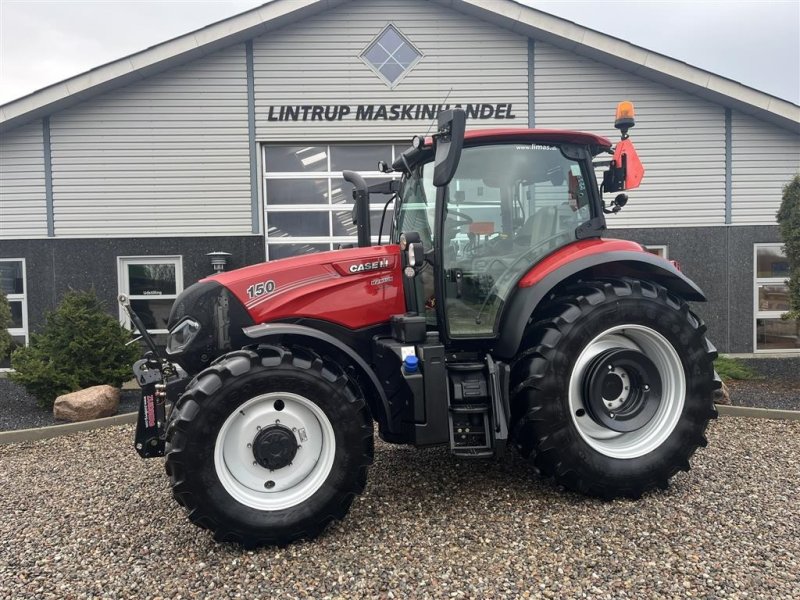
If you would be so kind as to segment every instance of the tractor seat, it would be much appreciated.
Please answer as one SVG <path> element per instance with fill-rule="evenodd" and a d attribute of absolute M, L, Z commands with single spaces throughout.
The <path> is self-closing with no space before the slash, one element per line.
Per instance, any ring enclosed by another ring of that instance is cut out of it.
<path fill-rule="evenodd" d="M 519 230 L 515 238 L 515 244 L 530 247 L 541 241 L 551 237 L 555 234 L 558 223 L 558 209 L 554 206 L 547 206 L 539 209 L 527 219 Z"/>

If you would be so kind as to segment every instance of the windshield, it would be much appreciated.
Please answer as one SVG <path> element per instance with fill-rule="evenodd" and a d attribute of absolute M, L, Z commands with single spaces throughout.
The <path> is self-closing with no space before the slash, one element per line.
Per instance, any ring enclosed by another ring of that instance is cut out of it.
<path fill-rule="evenodd" d="M 446 280 L 444 294 L 450 334 L 454 336 L 493 335 L 500 308 L 517 279 L 537 261 L 557 248 L 575 239 L 575 228 L 591 218 L 586 174 L 580 162 L 566 157 L 559 146 L 553 145 L 513 143 L 464 148 L 456 174 L 447 189 L 447 206 L 443 234 L 443 265 Z M 436 188 L 432 184 L 433 162 L 416 167 L 407 180 L 402 190 L 402 204 L 397 217 L 395 239 L 403 232 L 419 232 L 426 250 L 433 248 Z M 433 294 L 432 277 L 421 277 L 426 307 Z"/>

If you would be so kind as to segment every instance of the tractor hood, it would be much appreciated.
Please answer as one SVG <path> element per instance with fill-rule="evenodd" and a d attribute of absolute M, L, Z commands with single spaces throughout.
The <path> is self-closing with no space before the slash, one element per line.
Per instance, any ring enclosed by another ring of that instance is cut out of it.
<path fill-rule="evenodd" d="M 229 289 L 235 298 L 244 305 L 255 323 L 298 317 L 326 320 L 351 329 L 356 329 L 387 321 L 390 315 L 404 312 L 399 245 L 390 245 L 332 251 L 277 260 L 209 277 L 206 281 L 215 281 Z"/>
<path fill-rule="evenodd" d="M 188 288 L 176 299 L 170 315 L 167 353 L 189 373 L 196 373 L 219 355 L 247 344 L 247 340 L 242 331 L 244 327 L 268 322 L 313 319 L 329 322 L 353 330 L 388 322 L 391 315 L 405 313 L 399 245 L 389 245 L 325 252 L 271 261 L 208 277 Z"/>

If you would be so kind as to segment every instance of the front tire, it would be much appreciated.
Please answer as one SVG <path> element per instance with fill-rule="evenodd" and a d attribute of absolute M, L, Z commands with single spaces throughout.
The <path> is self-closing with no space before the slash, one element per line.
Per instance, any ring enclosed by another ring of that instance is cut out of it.
<path fill-rule="evenodd" d="M 665 488 L 676 471 L 689 469 L 689 459 L 698 447 L 707 445 L 704 433 L 710 418 L 714 418 L 713 391 L 720 386 L 712 365 L 717 353 L 705 337 L 705 325 L 681 300 L 656 283 L 627 279 L 619 280 L 582 282 L 565 289 L 527 327 L 521 352 L 512 365 L 512 393 L 515 443 L 523 455 L 530 458 L 542 474 L 573 491 L 606 498 L 621 496 L 636 497 L 655 487 Z"/>
<path fill-rule="evenodd" d="M 167 430 L 166 466 L 175 499 L 188 510 L 190 521 L 213 532 L 217 541 L 237 542 L 247 546 L 284 545 L 301 538 L 315 538 L 333 521 L 344 517 L 356 495 L 364 490 L 368 466 L 373 460 L 373 423 L 360 391 L 339 366 L 304 348 L 263 345 L 226 355 L 197 376 L 190 384 L 176 406 Z"/>

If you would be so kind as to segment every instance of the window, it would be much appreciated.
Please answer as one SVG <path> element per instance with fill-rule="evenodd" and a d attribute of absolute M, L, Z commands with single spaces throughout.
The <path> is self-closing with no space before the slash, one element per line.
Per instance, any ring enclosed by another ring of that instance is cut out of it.
<path fill-rule="evenodd" d="M 665 245 L 645 245 L 644 247 L 646 251 L 662 258 L 668 261 L 668 247 Z"/>
<path fill-rule="evenodd" d="M 133 309 L 139 316 L 150 334 L 166 334 L 169 315 L 174 300 L 183 289 L 182 259 L 179 255 L 171 257 L 118 257 L 119 291 L 129 297 Z M 120 307 L 121 322 L 130 329 L 132 326 L 126 312 Z"/>
<path fill-rule="evenodd" d="M 368 144 L 276 145 L 265 145 L 263 149 L 267 259 L 272 260 L 291 256 L 335 249 L 342 243 L 353 243 L 357 241 L 357 231 L 352 222 L 352 186 L 343 180 L 341 173 L 344 169 L 358 171 L 371 184 L 396 175 L 387 175 L 376 170 L 378 160 L 392 161 L 406 147 L 376 142 Z M 383 207 L 389 199 L 389 195 L 371 194 L 371 227 L 373 242 L 377 241 Z M 383 227 L 382 241 L 387 241 L 393 213 L 390 205 Z"/>
<path fill-rule="evenodd" d="M 397 84 L 402 77 L 423 55 L 394 25 L 389 24 L 364 51 L 361 55 L 362 60 L 369 66 L 391 87 Z"/>
<path fill-rule="evenodd" d="M 23 346 L 28 344 L 28 322 L 26 292 L 26 278 L 25 259 L 1 258 L 0 263 L 0 289 L 7 296 L 11 311 L 11 326 L 8 330 L 16 345 Z M 7 367 L 7 363 L 0 363 L 0 368 Z M 0 357 L 1 362 L 5 357 Z"/>
<path fill-rule="evenodd" d="M 754 255 L 755 278 L 754 295 L 754 345 L 755 351 L 800 351 L 800 323 L 796 320 L 782 320 L 781 315 L 789 309 L 789 290 L 786 282 L 789 276 L 789 263 L 783 252 L 782 244 L 756 244 Z"/>

